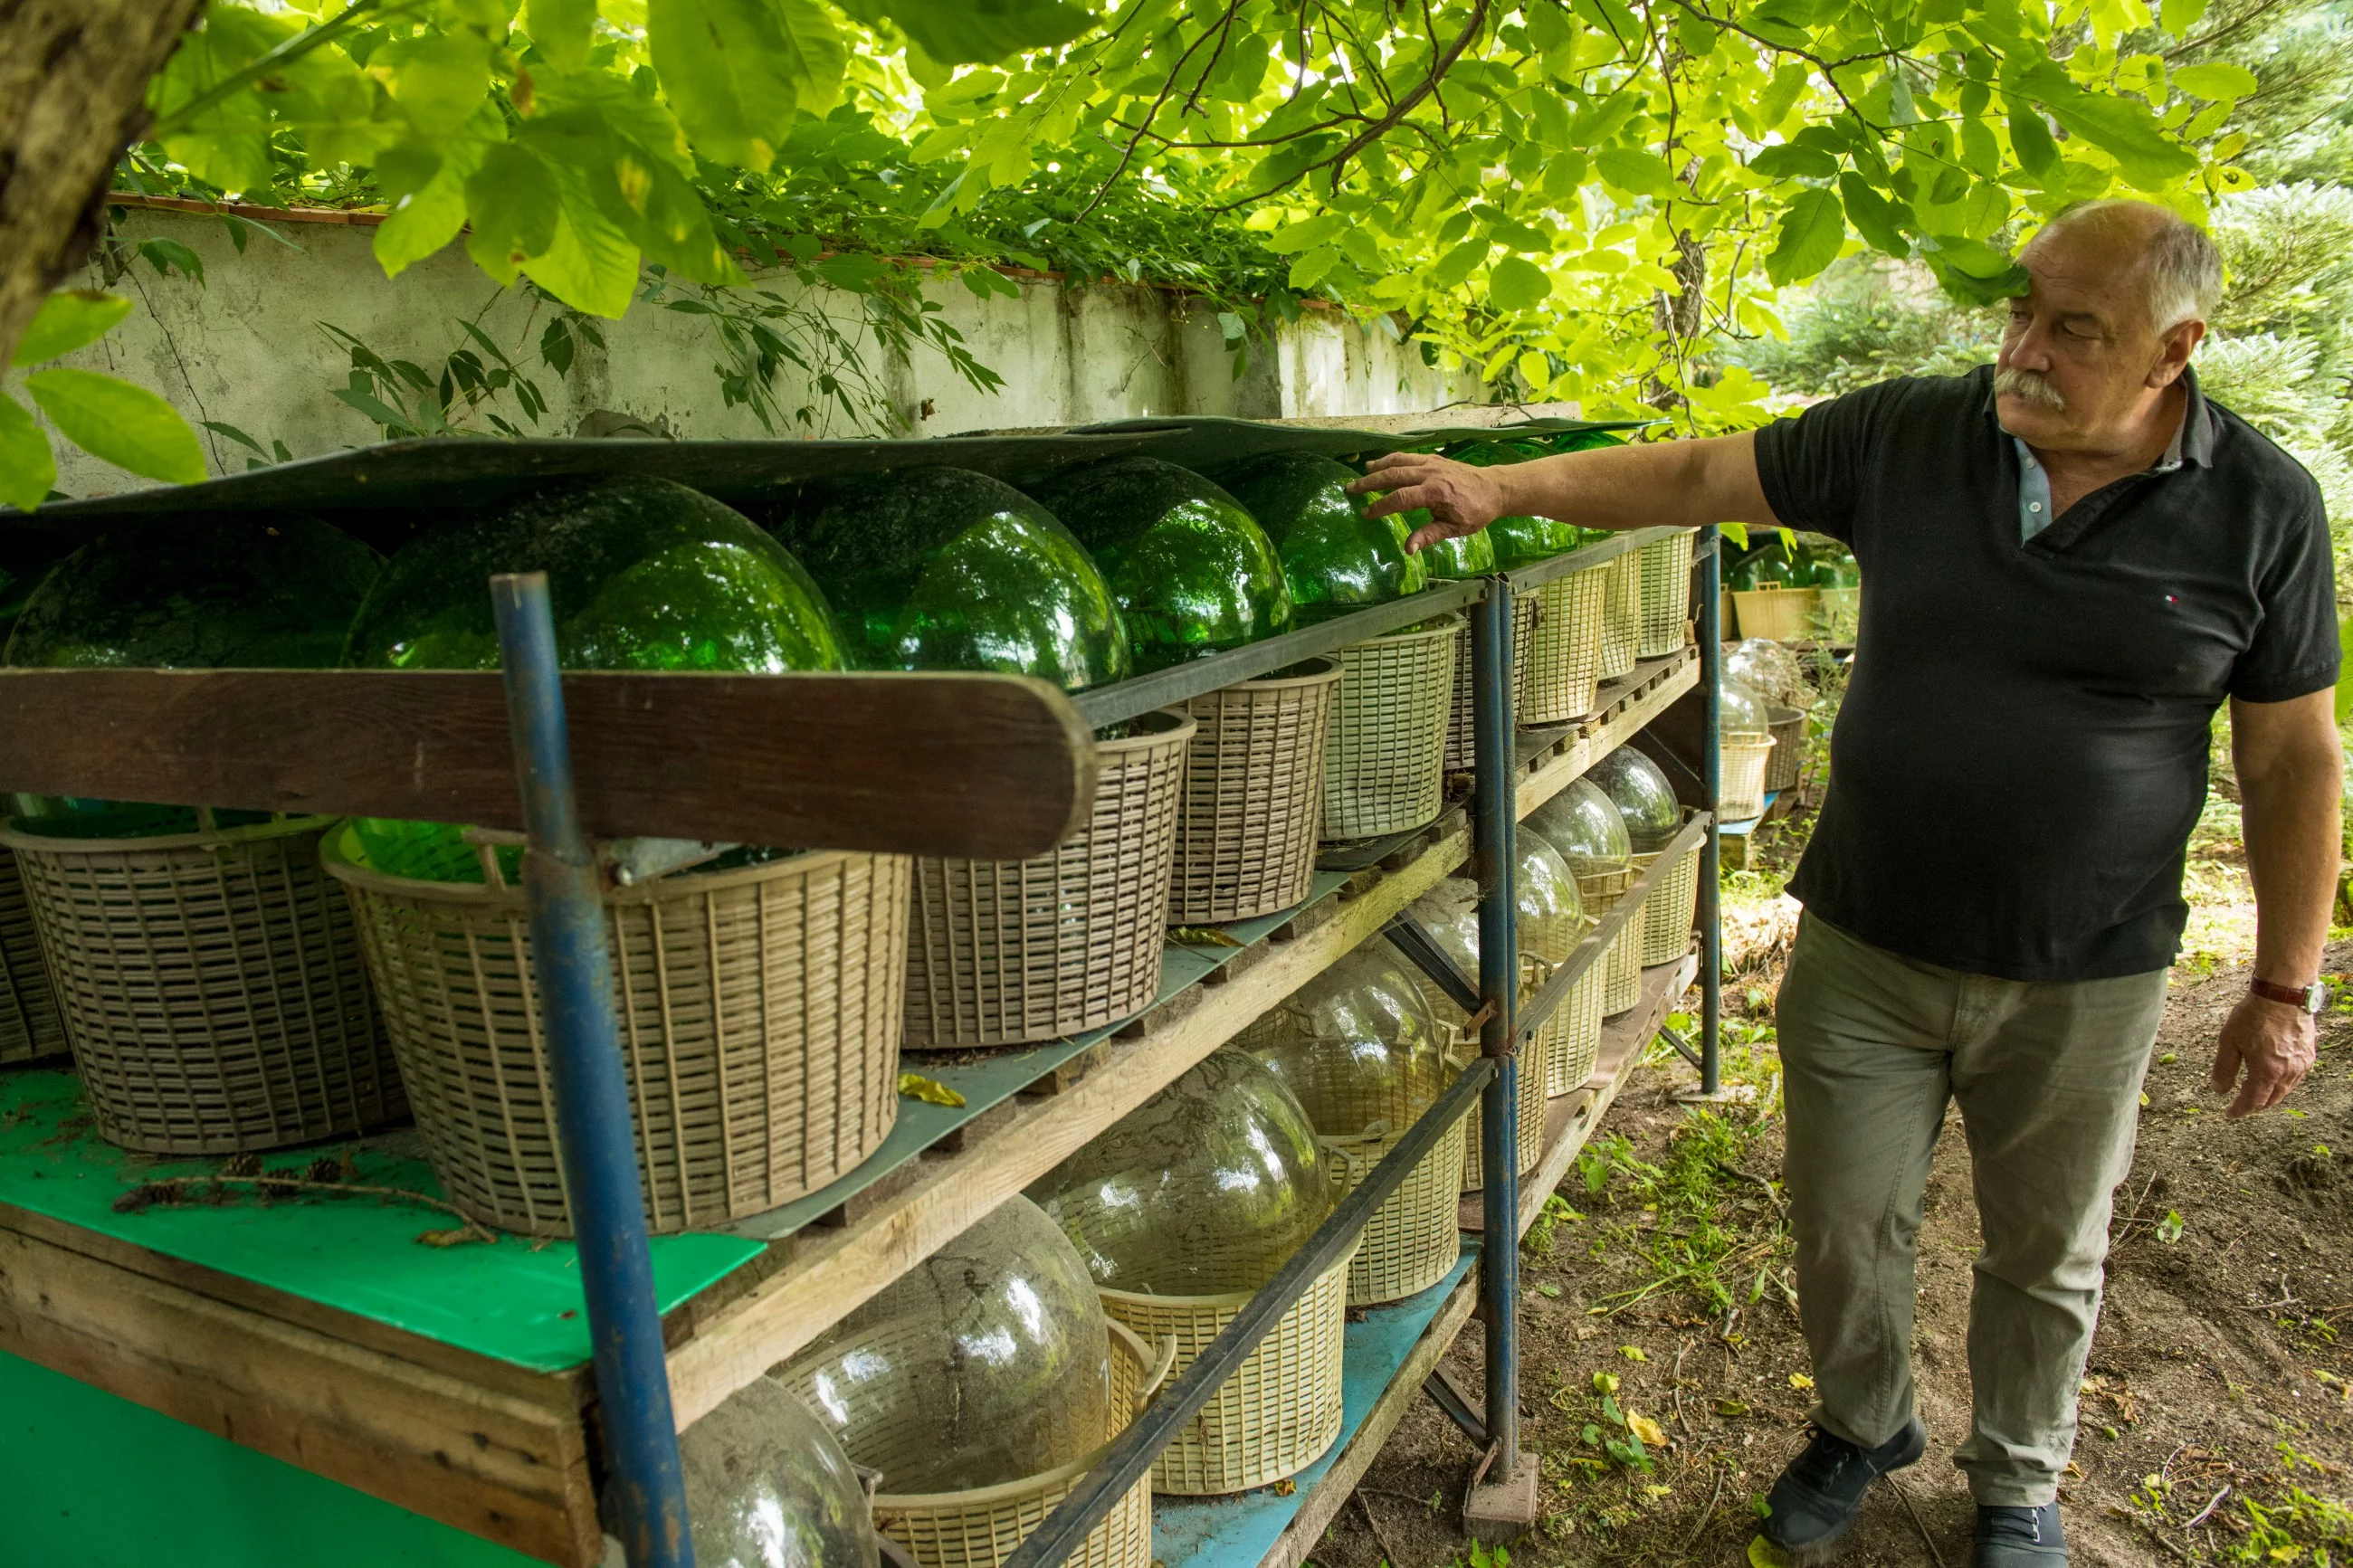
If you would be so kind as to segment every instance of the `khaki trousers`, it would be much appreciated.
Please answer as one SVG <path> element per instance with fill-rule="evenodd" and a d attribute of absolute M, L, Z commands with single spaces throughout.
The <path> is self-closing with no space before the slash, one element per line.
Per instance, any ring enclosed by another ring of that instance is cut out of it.
<path fill-rule="evenodd" d="M 1915 1247 L 1930 1162 L 1949 1100 L 1961 1106 L 1985 1247 L 1976 1261 L 1968 1346 L 1973 1394 L 1973 1430 L 1955 1456 L 1980 1505 L 2036 1506 L 2052 1500 L 2074 1441 L 2078 1388 L 2100 1305 L 2113 1191 L 2130 1169 L 2141 1083 L 2164 1006 L 2166 972 L 2071 984 L 2029 984 L 1961 973 L 1887 952 L 1810 916 L 1803 918 L 1777 1005 L 1788 1124 L 1787 1173 L 1802 1324 L 1815 1365 L 1818 1425 L 1866 1447 L 1890 1439 L 1915 1413 L 1912 1369 Z"/>

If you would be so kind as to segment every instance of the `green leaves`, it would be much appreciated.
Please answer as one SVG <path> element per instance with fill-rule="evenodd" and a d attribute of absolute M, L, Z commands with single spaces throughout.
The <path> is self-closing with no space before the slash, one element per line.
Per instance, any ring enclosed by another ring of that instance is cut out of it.
<path fill-rule="evenodd" d="M 470 230 L 467 238 L 467 251 L 480 268 L 501 284 L 512 284 L 524 262 L 547 251 L 554 240 L 562 204 L 554 169 L 533 150 L 511 142 L 494 146 L 465 184 L 465 202 Z"/>
<path fill-rule="evenodd" d="M 9 362 L 15 366 L 37 364 L 98 341 L 121 321 L 132 307 L 129 299 L 90 290 L 60 290 L 47 296 L 38 313 L 24 332 Z"/>
<path fill-rule="evenodd" d="M 1489 271 L 1488 296 L 1496 309 L 1506 311 L 1528 310 L 1544 300 L 1554 291 L 1551 279 L 1536 265 L 1516 255 L 1500 259 Z"/>
<path fill-rule="evenodd" d="M 1097 19 L 1089 13 L 1056 0 L 883 0 L 881 7 L 932 59 L 944 63 L 992 63 L 1018 52 L 1062 45 L 1092 29 Z M 1262 44 L 1257 51 L 1262 66 L 1267 51 Z"/>
<path fill-rule="evenodd" d="M 26 388 L 62 435 L 88 452 L 140 476 L 176 483 L 195 483 L 207 477 L 202 453 L 195 434 L 172 405 L 153 392 L 111 376 L 84 370 L 57 368 L 34 372 L 26 377 Z"/>
<path fill-rule="evenodd" d="M 2034 109 L 2023 102 L 2014 102 L 2010 110 L 2009 129 L 2013 154 L 2023 170 L 2038 177 L 2049 172 L 2059 161 L 2059 151 L 2047 124 Z"/>
<path fill-rule="evenodd" d="M 596 0 L 527 0 L 523 16 L 523 26 L 548 63 L 564 71 L 577 71 L 586 65 L 597 8 Z"/>
<path fill-rule="evenodd" d="M 650 58 L 671 105 L 697 149 L 712 161 L 765 172 L 790 132 L 797 109 L 822 114 L 839 96 L 847 57 L 845 46 L 829 18 L 809 0 L 648 0 L 647 21 Z"/>
<path fill-rule="evenodd" d="M 2241 66 L 2225 62 L 2213 62 L 2182 67 L 2170 72 L 2171 84 L 2181 91 L 2210 101 L 2235 100 L 2254 92 L 2259 83 L 2253 72 Z"/>
<path fill-rule="evenodd" d="M 1799 177 L 1828 179 L 1839 174 L 1838 160 L 1829 153 L 1815 147 L 1784 143 L 1766 147 L 1750 159 L 1748 166 L 1752 172 L 1770 179 Z"/>
<path fill-rule="evenodd" d="M 2020 74 L 2019 87 L 2073 135 L 2080 136 L 2113 157 L 2130 182 L 2145 189 L 2153 189 L 2198 167 L 2196 157 L 2165 134 L 2147 108 L 2126 100 L 2094 94 L 2076 85 L 2059 65 L 2043 59 Z"/>
<path fill-rule="evenodd" d="M 1779 230 L 1777 245 L 1767 259 L 1767 275 L 1777 286 L 1787 286 L 1816 276 L 1837 258 L 1845 238 L 1845 214 L 1838 193 L 1825 188 L 1808 188 L 1790 203 Z"/>
<path fill-rule="evenodd" d="M 10 395 L 0 391 L 0 502 L 28 511 L 36 508 L 54 487 L 57 474 L 49 443 L 29 412 Z"/>

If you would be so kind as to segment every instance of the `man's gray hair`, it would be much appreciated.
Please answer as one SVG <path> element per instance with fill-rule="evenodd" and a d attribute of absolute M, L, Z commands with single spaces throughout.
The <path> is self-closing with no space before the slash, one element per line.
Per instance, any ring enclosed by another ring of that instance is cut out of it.
<path fill-rule="evenodd" d="M 2151 320 L 2157 331 L 2163 332 L 2187 321 L 2210 321 L 2222 293 L 2222 260 L 2218 247 L 2202 229 L 2168 210 L 2151 203 L 2126 198 L 2104 198 L 2072 203 L 2052 218 L 2043 232 L 2086 224 L 2098 227 L 2116 220 L 2107 215 L 2135 217 L 2148 226 L 2143 248 L 2143 275 Z"/>

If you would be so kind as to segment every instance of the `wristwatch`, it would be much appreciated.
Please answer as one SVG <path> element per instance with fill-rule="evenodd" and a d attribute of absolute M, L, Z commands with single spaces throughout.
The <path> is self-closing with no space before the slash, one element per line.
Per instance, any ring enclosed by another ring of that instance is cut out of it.
<path fill-rule="evenodd" d="M 2327 990 L 2325 984 L 2316 982 L 2305 987 L 2285 986 L 2258 978 L 2250 981 L 2250 989 L 2253 994 L 2269 1000 L 2292 1005 L 2313 1015 L 2319 1015 L 2325 1009 Z"/>

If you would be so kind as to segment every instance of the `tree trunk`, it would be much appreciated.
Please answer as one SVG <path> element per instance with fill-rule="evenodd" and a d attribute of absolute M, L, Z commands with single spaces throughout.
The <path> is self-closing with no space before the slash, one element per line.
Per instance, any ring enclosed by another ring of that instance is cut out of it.
<path fill-rule="evenodd" d="M 146 125 L 145 89 L 195 16 L 203 0 L 0 0 L 0 366 L 4 366 L 48 291 L 88 254 L 102 227 L 103 197 L 117 159 Z"/>

